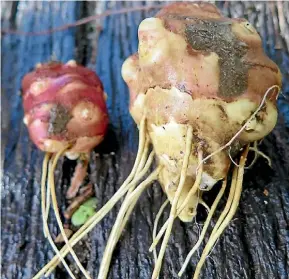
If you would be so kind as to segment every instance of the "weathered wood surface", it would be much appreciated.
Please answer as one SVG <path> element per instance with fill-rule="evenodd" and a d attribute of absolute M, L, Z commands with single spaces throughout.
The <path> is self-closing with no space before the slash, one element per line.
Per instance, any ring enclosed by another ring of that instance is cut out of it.
<path fill-rule="evenodd" d="M 3 169 L 2 184 L 1 230 L 2 260 L 2 279 L 30 279 L 53 255 L 52 250 L 43 236 L 40 206 L 40 191 L 41 163 L 44 155 L 29 141 L 27 130 L 22 122 L 23 113 L 19 94 L 21 78 L 39 62 L 48 61 L 53 54 L 63 62 L 73 58 L 97 71 L 109 96 L 108 105 L 111 123 L 111 129 L 105 141 L 92 155 L 90 166 L 90 179 L 94 184 L 99 204 L 103 204 L 114 193 L 131 169 L 136 152 L 138 137 L 136 128 L 128 112 L 128 91 L 120 75 L 121 64 L 126 57 L 137 50 L 137 27 L 141 20 L 155 12 L 134 12 L 126 15 L 112 16 L 98 22 L 103 28 L 100 33 L 95 30 L 95 22 L 49 35 L 30 37 L 6 34 L 2 39 L 2 126 L 1 165 Z M 239 209 L 234 219 L 221 238 L 208 259 L 201 278 L 212 279 L 218 278 L 279 279 L 289 278 L 289 133 L 289 52 L 289 3 L 241 2 L 226 2 L 216 3 L 226 15 L 236 17 L 246 17 L 257 28 L 264 40 L 265 51 L 280 67 L 284 76 L 283 96 L 279 100 L 280 115 L 277 127 L 264 141 L 261 148 L 270 156 L 273 162 L 273 170 L 260 158 L 251 170 L 246 171 L 243 191 Z M 152 238 L 153 221 L 158 210 L 165 198 L 156 182 L 147 192 L 143 194 L 114 254 L 109 278 L 121 279 L 150 278 L 153 265 L 153 257 L 148 251 Z M 118 9 L 123 6 L 138 6 L 141 2 L 84 3 L 80 2 L 16 2 L 4 2 L 2 9 L 2 29 L 15 28 L 24 31 L 37 31 L 49 29 L 110 8 Z M 196 223 L 183 224 L 176 220 L 166 254 L 161 278 L 177 278 L 177 273 L 186 255 L 197 239 L 198 227 Z M 96 278 L 100 261 L 110 229 L 117 214 L 119 203 L 104 220 L 76 248 L 80 258 L 92 275 Z M 67 189 L 74 166 L 72 162 L 64 159 L 59 162 L 56 175 L 59 203 L 65 208 L 64 194 Z M 184 278 L 190 278 L 196 263 L 196 256 L 191 262 Z M 50 278 L 69 278 L 61 267 Z M 50 220 L 50 229 L 55 237 L 58 233 L 53 216 Z M 201 210 L 196 221 L 201 226 L 206 215 Z M 208 193 L 208 200 L 212 200 L 215 193 Z M 169 214 L 167 209 L 162 220 L 163 223 Z M 263 194 L 265 188 L 268 192 L 268 196 Z"/>

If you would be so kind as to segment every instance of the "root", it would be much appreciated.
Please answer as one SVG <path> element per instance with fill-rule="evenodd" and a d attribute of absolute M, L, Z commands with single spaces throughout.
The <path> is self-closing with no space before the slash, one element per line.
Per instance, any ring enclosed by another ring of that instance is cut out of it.
<path fill-rule="evenodd" d="M 234 160 L 231 155 L 231 145 L 229 148 L 228 155 L 232 163 L 237 167 L 239 167 L 239 166 Z"/>
<path fill-rule="evenodd" d="M 202 158 L 203 154 L 202 150 L 198 150 L 198 161 L 200 166 L 197 172 L 196 178 L 195 182 L 193 186 L 190 190 L 184 201 L 178 210 L 179 213 L 177 214 L 180 214 L 184 208 L 185 208 L 188 203 L 190 199 L 199 189 L 201 182 L 202 178 L 203 170 Z"/>
<path fill-rule="evenodd" d="M 43 232 L 46 239 L 48 234 L 44 224 L 47 222 L 46 213 L 46 205 L 47 203 L 45 201 L 46 185 L 46 181 L 48 165 L 50 157 L 50 153 L 46 153 L 43 162 L 42 169 L 41 188 L 41 206 L 42 212 L 43 228 Z"/>
<path fill-rule="evenodd" d="M 46 207 L 48 203 L 45 203 L 45 195 L 46 191 L 45 191 L 47 171 L 47 166 L 49 162 L 50 157 L 50 153 L 46 153 L 43 163 L 42 173 L 41 186 L 41 195 L 42 199 L 41 202 L 42 210 L 43 228 L 45 237 L 47 238 L 51 246 L 55 252 L 56 253 L 56 257 L 62 262 L 64 266 L 71 278 L 76 279 L 66 262 L 61 255 L 52 238 L 48 228 L 47 219 L 48 215 L 47 214 L 48 211 Z M 49 170 L 49 175 L 50 173 L 50 168 Z"/>
<path fill-rule="evenodd" d="M 134 187 L 137 183 L 145 174 L 151 166 L 154 156 L 154 152 L 151 152 L 147 163 L 145 167 L 141 173 L 130 183 L 126 187 L 121 189 L 117 191 L 109 201 L 93 216 L 72 236 L 69 242 L 72 247 L 90 231 L 94 228 L 96 224 L 100 222 L 102 219 L 124 195 L 130 187 Z M 48 270 L 46 274 L 48 276 L 59 263 L 58 259 L 55 256 L 51 261 L 51 262 L 46 265 L 41 272 Z M 64 256 L 69 252 L 66 244 L 60 251 L 63 256 Z"/>
<path fill-rule="evenodd" d="M 145 142 L 144 149 L 142 153 L 142 156 L 140 162 L 138 166 L 134 177 L 142 171 L 144 167 L 147 162 L 148 158 L 149 146 L 150 143 L 148 139 L 146 139 Z M 131 189 L 128 191 L 132 191 Z"/>
<path fill-rule="evenodd" d="M 255 141 L 253 147 L 251 147 L 250 146 L 249 151 L 253 151 L 255 152 L 254 154 L 254 158 L 250 165 L 244 169 L 249 169 L 254 165 L 257 160 L 259 156 L 261 156 L 267 160 L 269 166 L 272 168 L 272 163 L 270 157 L 268 156 L 258 149 L 258 145 L 257 141 Z"/>
<path fill-rule="evenodd" d="M 190 199 L 198 190 L 201 182 L 203 170 L 203 165 L 204 164 L 200 163 L 200 167 L 197 173 L 196 179 L 194 184 L 190 190 L 184 201 L 181 206 L 177 209 L 177 216 L 181 213 L 186 206 Z M 167 228 L 168 224 L 168 220 L 167 220 L 162 227 L 157 235 L 153 241 L 152 245 L 150 246 L 149 251 L 152 252 L 155 248 L 161 238 L 165 232 Z M 202 150 L 198 151 L 198 161 L 201 162 L 202 160 Z"/>
<path fill-rule="evenodd" d="M 226 148 L 229 147 L 246 128 L 250 121 L 254 120 L 253 119 L 262 108 L 264 104 L 266 101 L 267 96 L 268 96 L 272 89 L 277 88 L 278 90 L 278 92 L 280 92 L 280 88 L 278 85 L 274 85 L 267 89 L 267 90 L 260 104 L 253 114 L 252 114 L 246 122 L 241 128 L 226 144 L 222 146 L 218 149 L 203 159 L 202 162 L 203 163 L 213 156 L 214 156 L 222 151 Z M 197 167 L 197 171 L 200 166 L 200 163 L 199 166 Z"/>
<path fill-rule="evenodd" d="M 145 189 L 149 185 L 158 178 L 158 175 L 160 171 L 161 167 L 158 167 L 154 172 L 149 175 L 147 179 L 142 182 L 137 188 L 128 195 L 126 197 L 121 207 L 116 220 L 113 227 L 107 244 L 105 250 L 102 260 L 99 272 L 98 277 L 100 279 L 106 278 L 108 273 L 112 255 L 114 248 L 129 217 L 134 207 L 140 196 Z"/>
<path fill-rule="evenodd" d="M 196 251 L 197 251 L 203 240 L 207 230 L 212 217 L 217 207 L 219 202 L 223 195 L 227 184 L 227 180 L 225 179 L 223 182 L 222 186 L 216 198 L 209 211 L 209 213 L 205 222 L 200 236 L 197 242 L 187 256 L 183 265 L 178 275 L 180 277 L 182 276 L 191 258 L 195 252 Z"/>
<path fill-rule="evenodd" d="M 46 208 L 44 218 L 45 218 L 45 222 L 47 222 L 49 214 L 50 208 L 50 186 L 47 180 L 46 196 Z M 53 172 L 52 171 L 52 163 L 54 159 L 54 155 L 52 155 L 52 157 L 49 162 L 48 175 L 47 179 L 48 181 L 49 175 L 49 173 Z"/>
<path fill-rule="evenodd" d="M 206 209 L 207 213 L 207 215 L 210 211 L 210 210 L 209 206 L 205 203 L 203 199 L 200 199 L 199 204 L 200 204 Z"/>
<path fill-rule="evenodd" d="M 130 174 L 118 190 L 108 202 L 97 212 L 72 236 L 69 241 L 70 246 L 72 247 L 94 227 L 111 209 L 123 196 L 131 187 L 135 187 L 140 179 L 143 177 L 150 167 L 152 163 L 154 156 L 154 152 L 151 153 L 142 171 L 135 175 L 138 168 L 139 167 L 144 150 L 146 136 L 145 133 L 145 124 L 146 120 L 144 116 L 140 124 L 139 148 L 133 168 Z M 54 257 L 48 264 L 41 269 L 33 279 L 39 279 L 44 273 L 46 277 L 50 274 L 59 263 L 58 257 Z M 61 254 L 64 258 L 69 251 L 66 244 L 60 251 Z"/>
<path fill-rule="evenodd" d="M 254 151 L 254 157 L 252 161 L 249 166 L 245 167 L 245 169 L 251 169 L 252 167 L 256 162 L 259 157 L 260 156 L 261 156 L 267 160 L 269 166 L 272 168 L 272 163 L 270 157 L 268 156 L 258 149 L 258 145 L 257 141 L 255 141 L 253 147 L 249 147 L 249 151 Z M 231 156 L 230 151 L 231 147 L 230 146 L 229 152 L 229 154 L 228 152 L 231 162 L 237 167 L 239 167 L 239 165 L 235 162 Z"/>
<path fill-rule="evenodd" d="M 211 233 L 211 235 L 215 234 L 218 229 L 222 223 L 224 219 L 227 215 L 231 207 L 233 200 L 235 192 L 236 187 L 236 183 L 238 174 L 238 169 L 239 168 L 235 167 L 233 173 L 228 199 L 226 203 L 225 207 L 220 216 Z"/>
<path fill-rule="evenodd" d="M 49 30 L 47 30 L 36 32 L 24 32 L 16 30 L 2 30 L 1 33 L 4 34 L 13 34 L 27 36 L 31 36 L 48 35 L 57 32 L 65 30 L 69 28 L 75 27 L 88 23 L 92 21 L 112 15 L 125 14 L 130 12 L 139 11 L 145 11 L 153 9 L 158 9 L 164 7 L 164 5 L 152 5 L 150 6 L 144 6 L 128 8 L 125 8 L 117 10 L 109 10 L 99 15 L 90 16 L 83 19 L 81 19 L 73 23 L 66 24 Z"/>
<path fill-rule="evenodd" d="M 122 224 L 121 227 L 120 232 L 121 232 L 122 232 L 126 224 L 127 220 L 128 220 L 131 213 L 135 205 L 135 203 L 132 203 L 128 210 L 127 211 L 127 212 L 124 219 Z M 142 160 L 139 167 L 139 169 L 137 172 L 142 170 L 143 167 Z M 134 187 L 130 189 L 128 194 L 131 193 L 134 188 Z M 145 153 L 144 158 L 148 157 L 147 156 Z M 120 238 L 121 233 L 119 235 Z M 149 142 L 148 143 L 149 145 Z"/>
<path fill-rule="evenodd" d="M 173 200 L 167 227 L 166 231 L 157 260 L 155 267 L 153 272 L 152 279 L 154 279 L 158 278 L 160 271 L 165 251 L 171 232 L 174 220 L 176 216 L 177 212 L 177 206 L 185 181 L 187 170 L 188 165 L 189 157 L 191 153 L 192 141 L 192 127 L 189 126 L 187 130 L 186 141 L 186 148 L 183 162 L 179 184 Z"/>
<path fill-rule="evenodd" d="M 254 157 L 252 161 L 249 166 L 246 167 L 246 169 L 251 169 L 256 162 L 258 158 L 258 153 L 256 152 L 254 152 Z M 259 150 L 258 149 L 258 144 L 256 140 L 254 143 L 254 149 Z M 249 152 L 251 148 L 250 146 L 249 150 Z M 271 159 L 270 162 L 271 164 Z M 252 150 L 254 151 L 256 150 Z"/>
<path fill-rule="evenodd" d="M 243 178 L 244 172 L 244 168 L 247 156 L 249 150 L 249 146 L 247 146 L 242 155 L 240 161 L 240 166 L 238 170 L 237 178 L 237 180 L 235 176 L 235 182 L 232 178 L 232 183 L 235 184 L 235 190 L 234 195 L 230 209 L 227 215 L 213 234 L 213 231 L 204 249 L 200 260 L 197 265 L 193 278 L 194 279 L 198 279 L 202 267 L 209 253 L 217 240 L 228 225 L 229 223 L 232 219 L 237 209 L 241 195 Z"/>
<path fill-rule="evenodd" d="M 159 210 L 159 211 L 156 216 L 154 223 L 153 232 L 153 242 L 154 242 L 156 237 L 158 224 L 160 218 L 165 208 L 169 202 L 168 198 L 162 205 Z M 156 247 L 154 247 L 153 252 L 154 258 L 155 264 L 157 260 L 157 254 Z"/>
<path fill-rule="evenodd" d="M 59 211 L 58 206 L 55 188 L 54 177 L 54 171 L 56 167 L 59 157 L 64 153 L 67 148 L 65 148 L 65 149 L 58 152 L 55 157 L 53 161 L 51 170 L 48 175 L 48 184 L 50 185 L 51 197 L 53 208 L 59 228 L 60 228 L 61 234 L 67 246 L 69 251 L 74 259 L 77 265 L 84 275 L 86 279 L 91 279 L 91 278 L 80 262 L 77 256 L 72 248 L 68 243 L 68 239 L 64 230 Z"/>
<path fill-rule="evenodd" d="M 128 200 L 130 199 L 130 196 L 135 187 L 131 187 L 128 191 L 126 196 L 122 204 L 111 232 L 103 255 L 100 267 L 99 272 L 98 278 L 106 278 L 109 268 L 113 251 L 116 244 L 119 239 L 124 228 L 138 200 L 138 196 L 130 205 L 127 209 Z M 148 159 L 149 143 L 148 138 L 145 143 L 145 148 L 139 165 L 136 172 L 136 175 L 140 173 Z"/>

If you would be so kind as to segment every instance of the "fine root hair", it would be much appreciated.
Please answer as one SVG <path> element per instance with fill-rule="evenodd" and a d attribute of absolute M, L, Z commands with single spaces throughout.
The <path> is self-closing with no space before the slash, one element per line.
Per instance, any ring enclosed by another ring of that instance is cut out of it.
<path fill-rule="evenodd" d="M 44 157 L 42 170 L 41 189 L 41 205 L 42 211 L 43 229 L 45 237 L 47 238 L 51 246 L 56 254 L 56 256 L 63 264 L 66 270 L 72 279 L 76 279 L 76 278 L 69 267 L 64 259 L 61 255 L 60 252 L 56 246 L 54 242 L 50 233 L 47 221 L 48 220 L 48 216 L 47 212 L 49 212 L 47 208 L 49 207 L 49 206 L 46 201 L 46 197 L 45 196 L 47 192 L 46 189 L 46 183 L 47 171 L 48 165 L 51 165 L 50 158 L 50 154 L 46 153 L 45 157 Z M 50 173 L 51 169 L 49 168 L 48 174 Z M 48 193 L 50 196 L 49 192 Z"/>
<path fill-rule="evenodd" d="M 178 275 L 180 278 L 183 274 L 191 258 L 196 251 L 197 251 L 201 244 L 204 238 L 208 228 L 209 224 L 214 213 L 217 207 L 219 202 L 223 195 L 225 191 L 227 183 L 227 180 L 225 179 L 222 184 L 222 186 L 217 196 L 210 209 L 209 208 L 209 213 L 203 226 L 202 231 L 197 242 L 191 250 L 187 256 L 183 265 L 181 269 L 178 274 Z"/>
<path fill-rule="evenodd" d="M 200 274 L 201 269 L 207 257 L 214 246 L 216 242 L 227 226 L 232 219 L 236 211 L 239 204 L 242 188 L 243 179 L 244 173 L 244 169 L 247 156 L 249 149 L 248 145 L 243 152 L 240 159 L 239 167 L 235 167 L 237 174 L 233 175 L 232 181 L 232 185 L 236 184 L 235 185 L 234 193 L 232 194 L 233 198 L 226 203 L 230 202 L 230 208 L 227 213 L 225 217 L 221 215 L 219 219 L 222 217 L 224 219 L 220 221 L 220 223 L 218 219 L 218 221 L 204 249 L 200 259 L 198 263 L 194 274 L 193 279 L 198 279 Z"/>
<path fill-rule="evenodd" d="M 100 267 L 99 272 L 98 278 L 106 278 L 108 273 L 112 255 L 114 249 L 129 218 L 138 200 L 141 193 L 135 199 L 131 201 L 131 194 L 134 190 L 136 186 L 132 186 L 128 191 L 120 209 L 113 227 L 110 234 L 102 259 Z M 149 141 L 150 140 L 146 139 L 144 151 L 139 165 L 136 172 L 135 177 L 141 172 L 145 165 L 148 158 L 149 145 Z M 154 180 L 149 180 L 148 183 L 150 183 Z"/>
<path fill-rule="evenodd" d="M 163 212 L 165 208 L 169 202 L 168 198 L 162 205 L 159 210 L 157 214 L 154 222 L 153 231 L 153 241 L 154 243 L 157 234 L 157 230 L 158 224 L 162 214 L 163 214 Z M 153 252 L 154 258 L 155 264 L 157 260 L 157 254 L 156 247 L 154 247 Z"/>
<path fill-rule="evenodd" d="M 181 213 L 188 203 L 190 199 L 199 189 L 200 184 L 201 182 L 203 170 L 203 165 L 204 164 L 200 163 L 200 167 L 197 172 L 196 179 L 193 186 L 192 187 L 187 195 L 185 199 L 181 205 L 177 210 L 177 216 Z M 150 247 L 149 250 L 151 253 L 158 243 L 165 232 L 167 228 L 168 224 L 168 220 L 167 220 L 162 227 L 153 241 L 153 242 Z M 203 154 L 202 150 L 199 150 L 198 153 L 198 161 L 201 162 L 202 160 L 202 154 Z"/>
<path fill-rule="evenodd" d="M 139 132 L 139 148 L 133 168 L 130 174 L 118 190 L 107 203 L 86 222 L 68 241 L 64 247 L 60 250 L 60 254 L 65 257 L 69 251 L 68 244 L 71 248 L 90 231 L 94 228 L 94 227 L 114 206 L 126 193 L 131 187 L 135 187 L 137 184 L 146 173 L 149 169 L 153 161 L 154 156 L 154 152 L 152 151 L 147 159 L 144 168 L 136 174 L 137 171 L 141 163 L 146 144 L 146 119 L 144 116 L 140 123 Z M 58 257 L 55 256 L 52 260 L 37 273 L 33 279 L 39 279 L 44 273 L 47 277 L 60 262 Z"/>
<path fill-rule="evenodd" d="M 64 153 L 67 148 L 65 148 L 57 153 L 53 161 L 51 169 L 48 175 L 48 183 L 50 186 L 50 190 L 51 198 L 53 209 L 57 222 L 59 228 L 62 236 L 66 244 L 68 249 L 72 256 L 75 261 L 76 264 L 79 268 L 85 277 L 87 279 L 91 279 L 90 275 L 88 273 L 82 265 L 79 260 L 77 256 L 69 243 L 69 241 L 66 235 L 60 215 L 58 207 L 58 204 L 56 194 L 54 178 L 54 172 L 58 161 L 60 156 Z"/>

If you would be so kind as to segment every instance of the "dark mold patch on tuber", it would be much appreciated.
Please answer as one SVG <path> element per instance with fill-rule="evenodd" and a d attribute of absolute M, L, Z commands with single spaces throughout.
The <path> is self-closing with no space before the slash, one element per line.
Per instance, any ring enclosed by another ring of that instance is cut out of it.
<path fill-rule="evenodd" d="M 50 135 L 58 135 L 66 131 L 66 126 L 69 121 L 71 118 L 71 116 L 67 109 L 61 105 L 57 104 L 51 109 L 50 114 L 49 124 L 48 131 Z"/>
<path fill-rule="evenodd" d="M 233 33 L 229 23 L 199 19 L 195 18 L 194 22 L 186 25 L 185 33 L 187 41 L 194 50 L 202 51 L 207 53 L 214 52 L 219 56 L 220 78 L 218 95 L 225 97 L 233 97 L 241 95 L 247 88 L 248 74 L 249 65 L 245 63 L 242 59 L 247 52 L 247 48 L 245 44 L 237 39 Z"/>

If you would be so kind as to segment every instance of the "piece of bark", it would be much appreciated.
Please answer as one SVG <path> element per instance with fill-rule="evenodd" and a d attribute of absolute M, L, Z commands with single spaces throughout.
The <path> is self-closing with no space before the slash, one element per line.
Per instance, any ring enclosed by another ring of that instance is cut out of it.
<path fill-rule="evenodd" d="M 74 199 L 64 213 L 64 217 L 67 219 L 70 219 L 73 214 L 86 200 L 92 196 L 94 191 L 93 188 L 92 184 L 88 184 L 85 189 L 80 196 L 75 197 Z"/>
<path fill-rule="evenodd" d="M 55 238 L 54 242 L 57 243 L 62 243 L 66 241 L 64 239 L 62 233 L 58 233 L 60 234 Z M 69 239 L 73 233 L 73 231 L 69 229 L 65 228 L 64 227 L 64 231 L 67 238 Z"/>
<path fill-rule="evenodd" d="M 73 176 L 71 180 L 71 184 L 66 194 L 66 198 L 69 199 L 70 199 L 74 198 L 77 194 L 81 185 L 82 185 L 87 174 L 88 162 L 88 160 L 80 160 L 78 162 L 74 172 Z"/>

